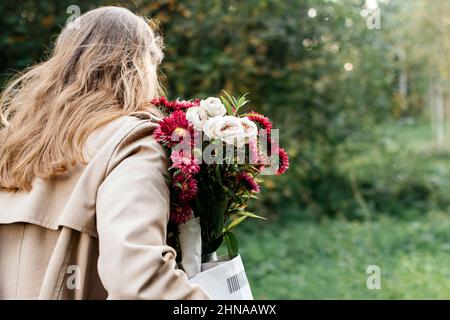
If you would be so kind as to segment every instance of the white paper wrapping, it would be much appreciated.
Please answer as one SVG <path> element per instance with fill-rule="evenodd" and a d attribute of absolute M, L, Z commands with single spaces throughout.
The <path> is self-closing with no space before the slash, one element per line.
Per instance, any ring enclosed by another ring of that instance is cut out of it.
<path fill-rule="evenodd" d="M 252 294 L 241 258 L 239 255 L 231 260 L 223 260 L 215 262 L 206 263 L 202 264 L 202 272 L 196 275 L 189 280 L 191 282 L 197 284 L 214 300 L 253 300 Z"/>
<path fill-rule="evenodd" d="M 201 234 L 201 230 L 199 216 L 183 224 L 178 225 L 179 237 L 182 259 L 181 263 L 184 270 L 188 277 L 191 277 L 201 272 L 201 253 L 202 249 Z"/>

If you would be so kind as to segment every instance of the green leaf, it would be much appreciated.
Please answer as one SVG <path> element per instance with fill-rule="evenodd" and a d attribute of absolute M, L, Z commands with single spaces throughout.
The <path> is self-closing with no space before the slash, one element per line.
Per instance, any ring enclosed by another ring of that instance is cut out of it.
<path fill-rule="evenodd" d="M 222 96 L 220 96 L 220 98 L 225 107 L 227 111 L 227 114 L 230 115 L 234 115 L 232 108 L 229 102 Z"/>
<path fill-rule="evenodd" d="M 229 93 L 224 90 L 221 91 L 223 92 L 230 103 L 231 104 L 233 103 L 233 99 Z"/>
<path fill-rule="evenodd" d="M 241 114 L 240 117 L 247 117 L 254 116 L 258 116 L 260 115 L 250 112 L 246 112 L 248 113 Z"/>
<path fill-rule="evenodd" d="M 227 226 L 225 231 L 228 231 L 232 229 L 238 225 L 246 219 L 249 217 L 245 215 L 242 215 L 235 219 Z"/>
<path fill-rule="evenodd" d="M 239 252 L 239 243 L 237 238 L 233 233 L 228 231 L 224 235 L 225 240 L 227 245 L 228 253 L 228 254 L 230 258 L 231 259 L 237 256 Z"/>
<path fill-rule="evenodd" d="M 244 101 L 242 104 L 241 103 L 237 109 L 238 110 L 239 110 L 249 102 L 250 101 Z"/>
<path fill-rule="evenodd" d="M 235 111 L 234 113 L 232 109 L 233 105 L 236 109 L 237 104 L 237 100 L 229 94 L 224 90 L 222 90 L 225 96 L 223 99 L 228 102 L 228 104 L 230 107 L 231 114 L 229 111 L 229 115 L 235 115 Z M 222 100 L 222 97 L 221 98 Z"/>
<path fill-rule="evenodd" d="M 242 198 L 249 199 L 258 199 L 258 198 L 255 194 L 251 193 L 247 194 L 242 195 Z"/>
<path fill-rule="evenodd" d="M 268 220 L 267 218 L 260 216 L 257 215 L 247 211 L 243 211 L 239 213 L 243 215 L 243 216 L 259 219 L 264 220 Z"/>
<path fill-rule="evenodd" d="M 170 183 L 171 182 L 171 178 L 169 174 L 165 173 L 163 173 L 163 176 L 166 182 L 166 183 Z"/>
<path fill-rule="evenodd" d="M 220 185 L 224 184 L 222 182 L 222 175 L 220 171 L 220 169 L 218 165 L 216 165 L 215 168 L 215 172 L 217 180 L 220 184 Z"/>
<path fill-rule="evenodd" d="M 237 99 L 236 109 L 238 110 L 242 107 L 249 102 L 245 97 L 248 95 L 248 92 L 240 96 L 238 100 Z"/>

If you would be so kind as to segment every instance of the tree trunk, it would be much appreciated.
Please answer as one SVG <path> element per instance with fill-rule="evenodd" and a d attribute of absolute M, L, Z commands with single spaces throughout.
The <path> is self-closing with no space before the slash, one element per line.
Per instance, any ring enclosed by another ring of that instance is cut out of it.
<path fill-rule="evenodd" d="M 443 91 L 441 86 L 439 84 L 437 87 L 435 98 L 436 99 L 435 106 L 436 129 L 436 141 L 438 149 L 442 149 L 444 147 L 445 141 L 445 103 Z"/>
<path fill-rule="evenodd" d="M 401 98 L 401 106 L 400 106 L 402 110 L 406 110 L 408 106 L 407 102 L 408 88 L 408 75 L 405 50 L 404 52 L 403 48 L 398 50 L 398 55 L 400 63 L 400 70 L 398 86 L 398 91 Z"/>

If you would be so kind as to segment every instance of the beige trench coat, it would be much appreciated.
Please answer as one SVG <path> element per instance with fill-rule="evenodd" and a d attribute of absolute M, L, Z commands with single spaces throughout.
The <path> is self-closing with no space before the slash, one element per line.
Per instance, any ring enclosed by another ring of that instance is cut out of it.
<path fill-rule="evenodd" d="M 85 153 L 88 160 L 88 165 L 79 165 L 64 176 L 45 181 L 38 179 L 34 181 L 32 191 L 15 193 L 0 192 L 0 299 L 204 299 L 208 296 L 198 287 L 189 283 L 185 273 L 175 268 L 175 251 L 166 244 L 166 229 L 169 211 L 169 194 L 163 175 L 166 169 L 166 160 L 163 150 L 151 136 L 157 125 L 153 116 L 147 112 L 117 119 L 96 131 L 87 140 Z"/>

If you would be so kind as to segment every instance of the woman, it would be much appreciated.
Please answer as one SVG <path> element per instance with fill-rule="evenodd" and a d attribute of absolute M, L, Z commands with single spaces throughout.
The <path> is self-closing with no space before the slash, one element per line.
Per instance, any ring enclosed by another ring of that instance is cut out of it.
<path fill-rule="evenodd" d="M 162 149 L 151 136 L 158 119 L 148 102 L 161 91 L 157 78 L 157 68 L 162 58 L 161 42 L 144 19 L 123 8 L 106 7 L 93 10 L 81 16 L 78 24 L 64 29 L 58 37 L 54 51 L 49 60 L 35 66 L 13 81 L 3 92 L 1 101 L 0 162 L 0 299 L 202 299 L 208 297 L 200 288 L 189 283 L 185 274 L 175 268 L 175 251 L 166 244 L 166 226 L 168 219 L 169 197 L 163 174 L 166 169 L 166 160 Z"/>

